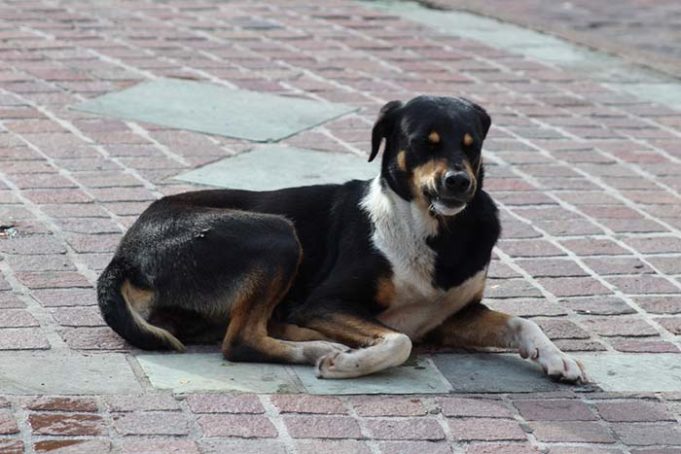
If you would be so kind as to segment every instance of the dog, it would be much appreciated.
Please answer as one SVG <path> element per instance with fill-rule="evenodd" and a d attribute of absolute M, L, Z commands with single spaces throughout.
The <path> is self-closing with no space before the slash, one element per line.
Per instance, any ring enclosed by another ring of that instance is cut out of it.
<path fill-rule="evenodd" d="M 534 322 L 492 310 L 481 303 L 493 247 L 501 234 L 497 206 L 483 188 L 482 146 L 492 121 L 484 108 L 463 98 L 419 96 L 406 103 L 394 100 L 384 105 L 372 129 L 370 161 L 374 159 L 385 141 L 380 173 L 374 180 L 289 188 L 275 191 L 201 190 L 165 197 L 151 204 L 125 234 L 113 258 L 98 280 L 98 302 L 104 319 L 111 328 L 130 343 L 142 349 L 185 349 L 185 343 L 221 341 L 223 356 L 230 361 L 297 363 L 312 364 L 319 378 L 349 378 L 370 374 L 405 363 L 415 342 L 426 342 L 449 347 L 507 347 L 539 364 L 551 378 L 573 383 L 587 381 L 582 366 L 557 348 Z"/>

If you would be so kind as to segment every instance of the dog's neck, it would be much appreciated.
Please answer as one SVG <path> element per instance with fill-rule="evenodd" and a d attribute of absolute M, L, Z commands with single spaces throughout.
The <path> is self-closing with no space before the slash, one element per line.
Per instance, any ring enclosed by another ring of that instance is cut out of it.
<path fill-rule="evenodd" d="M 414 237 L 423 239 L 437 235 L 440 227 L 440 222 L 429 213 L 428 207 L 415 200 L 406 200 L 395 192 L 385 180 L 380 175 L 370 182 L 369 190 L 360 203 L 361 207 L 367 212 L 376 230 L 386 232 L 398 229 L 410 232 Z"/>

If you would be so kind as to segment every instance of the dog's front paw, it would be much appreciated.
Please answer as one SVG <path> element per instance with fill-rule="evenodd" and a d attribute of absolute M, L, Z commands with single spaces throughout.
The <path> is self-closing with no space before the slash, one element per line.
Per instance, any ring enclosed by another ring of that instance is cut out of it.
<path fill-rule="evenodd" d="M 320 358 L 317 362 L 315 369 L 315 374 L 317 378 L 348 378 L 363 375 L 363 371 L 359 367 L 359 362 L 354 359 L 353 350 L 348 350 L 341 352 L 332 352 Z M 355 367 L 351 367 L 351 363 L 353 363 Z"/>
<path fill-rule="evenodd" d="M 570 383 L 589 383 L 582 365 L 579 361 L 575 360 L 552 345 L 550 348 L 536 348 L 529 351 L 520 351 L 522 357 L 529 358 L 540 365 L 544 371 L 552 380 Z"/>

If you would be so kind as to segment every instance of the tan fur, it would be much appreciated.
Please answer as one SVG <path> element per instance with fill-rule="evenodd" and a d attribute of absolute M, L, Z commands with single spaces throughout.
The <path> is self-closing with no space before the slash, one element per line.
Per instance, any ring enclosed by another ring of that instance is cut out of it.
<path fill-rule="evenodd" d="M 121 295 L 128 306 L 133 318 L 134 322 L 144 330 L 150 332 L 157 337 L 163 339 L 177 351 L 182 352 L 187 350 L 183 343 L 167 330 L 148 323 L 146 319 L 149 315 L 152 309 L 155 295 L 153 291 L 139 288 L 135 286 L 127 280 L 121 285 Z"/>
<path fill-rule="evenodd" d="M 375 300 L 380 307 L 384 308 L 388 308 L 396 297 L 396 292 L 395 287 L 391 279 L 384 278 L 380 278 L 378 281 L 376 295 Z"/>
<path fill-rule="evenodd" d="M 403 171 L 407 171 L 406 158 L 406 150 L 402 150 L 398 153 L 396 161 L 397 159 L 398 168 Z"/>
<path fill-rule="evenodd" d="M 473 145 L 474 141 L 473 137 L 470 134 L 466 133 L 463 138 L 463 143 L 465 146 L 469 146 Z"/>
<path fill-rule="evenodd" d="M 437 328 L 436 335 L 440 343 L 445 346 L 456 347 L 508 347 L 508 322 L 513 316 L 491 310 L 482 304 L 473 303 L 470 307 L 458 314 L 453 315 Z"/>
<path fill-rule="evenodd" d="M 439 144 L 441 139 L 439 134 L 437 131 L 433 131 L 429 134 L 428 139 L 431 144 Z"/>
<path fill-rule="evenodd" d="M 285 340 L 296 341 L 310 341 L 321 340 L 330 341 L 331 339 L 317 331 L 312 329 L 288 323 L 276 322 L 271 320 L 268 327 L 269 334 L 273 337 Z"/>
<path fill-rule="evenodd" d="M 413 173 L 413 178 L 414 194 L 416 197 L 423 198 L 423 190 L 427 189 L 434 193 L 437 189 L 437 182 L 448 169 L 447 161 L 442 160 L 433 160 L 414 168 Z"/>

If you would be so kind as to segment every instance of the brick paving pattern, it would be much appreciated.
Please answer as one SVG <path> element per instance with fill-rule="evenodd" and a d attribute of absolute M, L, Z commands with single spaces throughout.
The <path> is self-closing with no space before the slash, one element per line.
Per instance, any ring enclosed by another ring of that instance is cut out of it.
<path fill-rule="evenodd" d="M 467 0 L 417 0 L 427 6 L 441 9 L 464 10 L 496 18 L 555 35 L 598 49 L 617 54 L 637 63 L 665 72 L 676 78 L 681 72 L 681 26 L 681 11 L 676 0 L 621 0 L 616 3 L 581 0 L 572 0 L 568 2 L 547 2 L 539 0 L 521 0 L 512 2 L 500 0 L 485 1 Z"/>
<path fill-rule="evenodd" d="M 487 107 L 495 123 L 486 144 L 487 187 L 500 205 L 505 234 L 495 253 L 487 295 L 492 306 L 535 319 L 564 350 L 681 354 L 681 113 L 616 93 L 579 75 L 488 47 L 483 43 L 444 36 L 409 21 L 347 1 L 212 2 L 72 2 L 68 1 L 0 2 L 0 222 L 0 350 L 45 350 L 93 354 L 134 351 L 104 325 L 97 311 L 93 285 L 124 231 L 152 199 L 193 188 L 169 177 L 249 148 L 248 142 L 92 116 L 67 108 L 81 101 L 157 77 L 177 77 L 278 94 L 347 103 L 362 110 L 285 140 L 291 145 L 365 155 L 369 147 L 369 131 L 379 106 L 390 99 L 407 99 L 421 93 L 464 95 Z M 527 453 L 672 453 L 681 451 L 681 393 L 629 394 L 565 391 L 552 393 L 452 396 L 344 397 L 146 393 L 142 395 L 88 396 L 0 396 L 0 453 L 40 452 L 127 453 L 320 453 Z"/>

